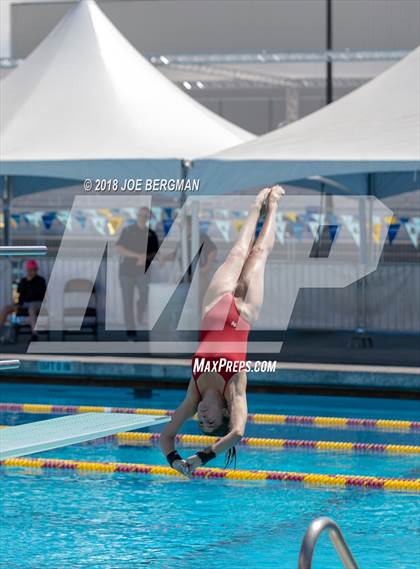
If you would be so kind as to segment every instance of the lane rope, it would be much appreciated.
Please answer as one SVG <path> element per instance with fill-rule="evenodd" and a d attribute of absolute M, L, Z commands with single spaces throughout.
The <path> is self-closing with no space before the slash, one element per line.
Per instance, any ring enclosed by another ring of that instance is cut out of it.
<path fill-rule="evenodd" d="M 356 428 L 382 430 L 411 431 L 420 430 L 420 421 L 415 421 L 380 419 L 349 418 L 341 417 L 306 416 L 282 415 L 254 413 L 247 416 L 250 423 L 261 424 L 296 425 L 311 427 L 342 428 Z M 166 415 L 170 416 L 175 412 L 171 410 L 94 406 L 55 405 L 49 404 L 34 404 L 0 403 L 0 412 L 15 412 L 41 414 L 67 414 L 89 412 L 106 412 L 131 413 L 155 415 Z"/>
<path fill-rule="evenodd" d="M 304 450 L 320 450 L 334 452 L 351 452 L 393 454 L 420 454 L 420 446 L 414 445 L 403 445 L 368 443 L 357 443 L 337 441 L 324 441 L 269 438 L 243 437 L 238 444 L 245 446 L 261 449 L 278 449 L 298 448 Z M 136 446 L 153 445 L 157 444 L 160 438 L 160 433 L 149 433 L 125 432 L 110 436 L 108 440 L 115 440 L 120 444 L 126 446 Z M 176 437 L 177 443 L 186 446 L 203 445 L 207 446 L 212 444 L 219 439 L 216 437 L 201 435 L 179 434 Z"/>
<path fill-rule="evenodd" d="M 304 450 L 319 450 L 331 452 L 349 452 L 395 454 L 420 454 L 420 445 L 404 445 L 373 443 L 358 443 L 339 441 L 322 441 L 316 440 L 294 439 L 247 437 L 243 437 L 238 444 L 244 446 L 260 449 L 275 450 L 282 450 L 292 448 Z M 106 441 L 112 441 L 121 446 L 153 446 L 158 444 L 161 433 L 120 432 L 113 435 L 106 436 L 84 444 L 95 444 Z M 183 434 L 176 434 L 176 442 L 182 446 L 211 445 L 220 439 L 216 437 L 203 435 Z M 0 425 L 0 429 L 13 427 L 13 425 Z"/>
<path fill-rule="evenodd" d="M 296 482 L 311 486 L 328 486 L 357 487 L 367 489 L 396 490 L 414 492 L 420 492 L 420 479 L 408 479 L 386 478 L 367 476 L 334 475 L 310 473 L 257 470 L 239 470 L 212 468 L 197 468 L 192 474 L 193 478 L 260 481 L 270 481 Z M 1 466 L 14 468 L 49 469 L 70 470 L 76 473 L 89 472 L 114 473 L 131 473 L 162 476 L 183 477 L 180 473 L 167 466 L 126 463 L 106 463 L 85 461 L 30 458 L 10 458 L 0 462 Z"/>

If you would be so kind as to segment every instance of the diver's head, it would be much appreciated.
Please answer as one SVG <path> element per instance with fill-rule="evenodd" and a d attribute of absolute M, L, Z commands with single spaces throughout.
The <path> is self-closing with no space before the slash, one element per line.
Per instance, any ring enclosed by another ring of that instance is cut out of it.
<path fill-rule="evenodd" d="M 197 412 L 199 427 L 204 434 L 213 436 L 219 438 L 226 436 L 230 430 L 230 414 L 226 402 L 222 396 L 217 393 L 207 392 L 198 405 Z M 225 453 L 225 468 L 232 464 L 236 467 L 236 450 L 233 446 Z"/>
<path fill-rule="evenodd" d="M 227 408 L 225 400 L 217 393 L 209 393 L 208 391 L 198 405 L 197 412 L 199 426 L 203 433 L 216 436 L 223 436 L 228 433 L 230 419 L 229 412 Z M 227 429 L 225 433 L 221 434 L 215 433 L 221 429 L 223 430 Z"/>

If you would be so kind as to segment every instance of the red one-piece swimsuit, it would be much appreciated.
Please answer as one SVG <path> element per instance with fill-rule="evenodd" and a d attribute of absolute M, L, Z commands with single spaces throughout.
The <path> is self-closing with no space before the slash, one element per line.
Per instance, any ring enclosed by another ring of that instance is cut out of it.
<path fill-rule="evenodd" d="M 225 384 L 223 394 L 230 379 L 237 371 L 229 371 L 229 364 L 222 366 L 221 364 L 227 362 L 246 362 L 248 336 L 250 329 L 250 324 L 239 314 L 234 296 L 230 293 L 225 293 L 205 315 L 202 321 L 199 346 L 192 359 L 192 375 L 201 398 L 201 394 L 198 385 L 198 380 L 203 372 L 194 370 L 196 360 L 207 362 L 218 362 L 220 366 L 217 372 L 224 378 Z"/>

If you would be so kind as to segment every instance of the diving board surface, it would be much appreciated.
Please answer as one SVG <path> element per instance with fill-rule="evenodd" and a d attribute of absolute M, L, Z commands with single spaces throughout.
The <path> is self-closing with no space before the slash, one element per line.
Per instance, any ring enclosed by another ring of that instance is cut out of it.
<path fill-rule="evenodd" d="M 170 416 L 141 415 L 124 413 L 99 413 L 91 412 L 44 420 L 6 428 L 0 431 L 0 459 L 24 456 L 30 454 L 67 446 L 111 435 L 120 432 L 143 428 L 170 421 Z"/>

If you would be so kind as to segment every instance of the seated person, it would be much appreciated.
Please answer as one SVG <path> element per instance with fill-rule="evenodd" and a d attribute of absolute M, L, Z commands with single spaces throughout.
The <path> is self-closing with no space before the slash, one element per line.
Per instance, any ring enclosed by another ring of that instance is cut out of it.
<path fill-rule="evenodd" d="M 38 341 L 38 336 L 35 330 L 36 321 L 43 301 L 46 290 L 46 282 L 44 278 L 38 274 L 38 263 L 34 260 L 29 260 L 26 264 L 26 276 L 20 280 L 17 291 L 19 296 L 18 303 L 7 305 L 0 312 L 0 332 L 2 329 L 9 315 L 14 313 L 19 314 L 19 308 L 25 308 L 28 312 L 29 322 L 31 329 L 31 341 Z M 0 341 L 3 343 L 6 339 L 0 334 Z"/>

